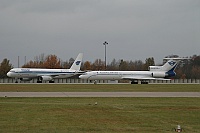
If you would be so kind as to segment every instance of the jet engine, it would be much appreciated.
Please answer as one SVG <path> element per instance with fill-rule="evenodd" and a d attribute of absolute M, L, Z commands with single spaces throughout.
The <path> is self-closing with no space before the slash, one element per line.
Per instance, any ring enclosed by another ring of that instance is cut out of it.
<path fill-rule="evenodd" d="M 169 75 L 165 73 L 167 72 L 153 72 L 152 75 L 152 77 L 157 78 L 163 78 L 168 76 Z"/>
<path fill-rule="evenodd" d="M 31 78 L 20 78 L 21 81 L 31 81 L 33 79 Z"/>
<path fill-rule="evenodd" d="M 40 77 L 39 77 L 42 82 L 42 80 L 45 81 L 50 81 L 54 79 L 50 76 L 42 76 Z"/>

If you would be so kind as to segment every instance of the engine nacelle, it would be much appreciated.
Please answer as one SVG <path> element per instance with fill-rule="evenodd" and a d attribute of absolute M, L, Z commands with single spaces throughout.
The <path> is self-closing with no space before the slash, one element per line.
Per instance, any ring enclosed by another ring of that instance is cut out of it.
<path fill-rule="evenodd" d="M 50 81 L 54 79 L 50 76 L 42 76 L 41 75 L 40 80 L 46 81 Z"/>
<path fill-rule="evenodd" d="M 31 78 L 20 78 L 21 81 L 31 81 L 33 79 Z"/>
<path fill-rule="evenodd" d="M 149 66 L 149 71 L 160 71 L 162 67 L 163 66 Z"/>
<path fill-rule="evenodd" d="M 163 78 L 169 75 L 164 72 L 153 72 L 152 75 L 152 77 L 157 78 Z"/>

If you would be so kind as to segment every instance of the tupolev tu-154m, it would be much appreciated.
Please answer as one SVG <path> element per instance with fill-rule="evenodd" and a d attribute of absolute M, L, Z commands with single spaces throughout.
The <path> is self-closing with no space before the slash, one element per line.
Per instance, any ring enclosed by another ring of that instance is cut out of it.
<path fill-rule="evenodd" d="M 141 81 L 141 84 L 148 84 L 148 80 L 171 80 L 170 78 L 176 75 L 177 74 L 173 71 L 175 70 L 177 66 L 179 61 L 183 59 L 184 58 L 164 58 L 166 59 L 170 59 L 162 66 L 149 66 L 149 71 L 91 71 L 84 73 L 78 77 L 82 79 L 93 80 L 130 80 L 131 82 L 131 84 L 138 84 L 138 81 Z"/>

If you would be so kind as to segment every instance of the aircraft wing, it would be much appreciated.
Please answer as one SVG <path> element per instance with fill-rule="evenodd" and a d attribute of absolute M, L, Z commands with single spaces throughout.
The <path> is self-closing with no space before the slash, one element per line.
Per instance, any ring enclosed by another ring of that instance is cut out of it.
<path fill-rule="evenodd" d="M 62 76 L 60 77 L 64 76 L 69 75 L 69 77 L 70 77 L 83 74 L 85 72 L 83 71 L 74 71 L 76 72 L 72 71 L 74 72 L 70 72 L 64 73 L 66 72 L 60 73 L 50 73 L 42 74 L 38 74 L 37 77 L 46 76 L 48 76 L 54 78 L 58 76 Z"/>
<path fill-rule="evenodd" d="M 130 81 L 135 80 L 170 80 L 172 79 L 158 78 L 149 77 L 141 76 L 126 76 L 122 77 L 122 79 L 127 80 L 132 80 Z"/>

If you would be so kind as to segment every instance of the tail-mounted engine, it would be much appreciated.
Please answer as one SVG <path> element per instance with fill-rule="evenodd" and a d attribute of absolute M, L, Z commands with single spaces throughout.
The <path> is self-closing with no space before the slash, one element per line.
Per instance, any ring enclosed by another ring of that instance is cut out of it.
<path fill-rule="evenodd" d="M 152 72 L 151 76 L 152 74 L 152 77 L 157 78 L 164 78 L 168 76 L 169 75 L 165 72 Z"/>

